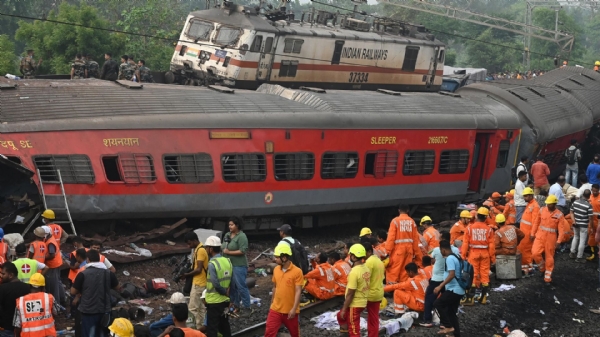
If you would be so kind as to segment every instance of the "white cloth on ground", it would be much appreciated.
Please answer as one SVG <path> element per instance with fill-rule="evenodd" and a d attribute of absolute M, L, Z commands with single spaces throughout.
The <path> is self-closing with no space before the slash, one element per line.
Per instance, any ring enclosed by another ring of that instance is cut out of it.
<path fill-rule="evenodd" d="M 328 330 L 339 330 L 339 325 L 337 319 L 337 314 L 339 310 L 333 311 L 326 312 L 318 316 L 311 319 L 311 321 L 316 323 L 314 326 L 317 328 Z M 367 320 L 361 316 L 360 320 L 360 324 L 361 330 L 367 330 Z"/>
<path fill-rule="evenodd" d="M 513 289 L 517 287 L 513 285 L 509 285 L 503 284 L 501 286 L 497 288 L 493 288 L 492 291 L 499 292 L 512 290 Z"/>

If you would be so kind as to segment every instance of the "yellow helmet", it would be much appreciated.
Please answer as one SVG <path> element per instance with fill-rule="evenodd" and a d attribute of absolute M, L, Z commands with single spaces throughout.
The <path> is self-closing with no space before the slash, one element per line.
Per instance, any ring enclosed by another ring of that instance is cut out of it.
<path fill-rule="evenodd" d="M 42 214 L 42 217 L 48 219 L 53 220 L 55 219 L 55 215 L 54 211 L 50 209 L 46 209 Z"/>
<path fill-rule="evenodd" d="M 477 212 L 477 214 L 488 216 L 489 216 L 489 209 L 485 207 L 480 207 Z"/>
<path fill-rule="evenodd" d="M 509 193 L 513 195 L 514 196 L 516 191 L 514 190 L 516 189 L 512 189 L 512 191 L 511 189 Z"/>
<path fill-rule="evenodd" d="M 506 220 L 505 216 L 502 214 L 498 214 L 495 219 L 496 223 L 504 223 Z"/>
<path fill-rule="evenodd" d="M 528 195 L 533 195 L 534 193 L 533 189 L 529 187 L 525 187 L 522 194 L 523 196 Z"/>
<path fill-rule="evenodd" d="M 460 218 L 467 218 L 471 219 L 472 218 L 471 213 L 467 210 L 462 210 L 460 214 Z"/>
<path fill-rule="evenodd" d="M 384 296 L 382 300 L 380 303 L 380 305 L 379 310 L 381 311 L 385 309 L 387 307 L 388 303 L 387 299 Z"/>
<path fill-rule="evenodd" d="M 292 256 L 292 251 L 290 246 L 286 244 L 280 244 L 276 246 L 274 252 L 274 256 L 278 256 L 277 257 L 283 254 L 290 256 Z"/>
<path fill-rule="evenodd" d="M 355 244 L 350 247 L 349 252 L 351 254 L 358 258 L 362 258 L 366 257 L 366 251 L 363 245 L 359 244 Z"/>
<path fill-rule="evenodd" d="M 420 221 L 420 225 L 423 225 L 424 222 L 432 222 L 432 220 L 429 216 L 425 216 L 423 217 L 422 217 Z"/>
<path fill-rule="evenodd" d="M 554 195 L 550 195 L 546 198 L 545 203 L 548 204 L 557 204 L 558 200 L 556 196 Z"/>
<path fill-rule="evenodd" d="M 116 318 L 113 322 L 109 327 L 109 330 L 114 333 L 117 337 L 133 337 L 134 335 L 134 329 L 132 324 L 128 319 L 122 318 Z"/>
<path fill-rule="evenodd" d="M 371 235 L 372 233 L 372 232 L 369 227 L 365 227 L 361 229 L 359 237 L 361 237 L 367 235 Z"/>
<path fill-rule="evenodd" d="M 600 66 L 600 61 L 596 61 L 595 64 L 595 66 Z"/>
<path fill-rule="evenodd" d="M 41 287 L 45 286 L 45 277 L 40 273 L 36 273 L 30 277 L 29 282 L 30 285 L 36 287 Z"/>

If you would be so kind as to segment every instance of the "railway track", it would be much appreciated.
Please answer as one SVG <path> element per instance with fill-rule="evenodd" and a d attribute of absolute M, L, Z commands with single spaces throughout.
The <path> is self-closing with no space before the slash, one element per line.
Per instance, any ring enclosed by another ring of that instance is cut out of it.
<path fill-rule="evenodd" d="M 323 312 L 342 305 L 345 297 L 339 296 L 329 300 L 312 303 L 301 308 L 301 315 L 305 315 L 312 316 L 316 312 Z M 265 321 L 246 328 L 242 330 L 236 332 L 232 334 L 232 337 L 251 337 L 264 336 L 265 329 L 266 325 L 266 321 Z"/>

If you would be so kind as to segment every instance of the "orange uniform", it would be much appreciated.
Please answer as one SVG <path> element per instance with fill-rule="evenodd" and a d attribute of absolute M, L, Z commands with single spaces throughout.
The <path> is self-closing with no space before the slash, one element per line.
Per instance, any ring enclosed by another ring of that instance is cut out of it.
<path fill-rule="evenodd" d="M 521 219 L 520 226 L 521 231 L 523 232 L 525 236 L 523 240 L 519 243 L 518 248 L 522 255 L 522 270 L 529 270 L 532 266 L 532 252 L 533 240 L 530 239 L 533 224 L 537 222 L 540 213 L 540 209 L 539 205 L 535 199 L 532 199 L 526 206 Z"/>
<path fill-rule="evenodd" d="M 516 255 L 517 251 L 517 247 L 519 243 L 526 235 L 519 229 L 512 225 L 506 225 L 506 224 L 497 231 L 494 236 L 495 240 L 495 255 Z"/>
<path fill-rule="evenodd" d="M 0 239 L 0 259 L 2 259 L 2 261 L 5 261 L 7 260 L 8 246 L 9 245 L 2 240 L 4 239 Z"/>
<path fill-rule="evenodd" d="M 462 259 L 467 259 L 473 265 L 474 271 L 474 275 L 473 284 L 478 287 L 482 284 L 486 287 L 489 283 L 489 273 L 491 264 L 495 263 L 495 250 L 493 230 L 485 223 L 478 221 L 468 227 L 464 236 L 464 241 L 461 250 Z"/>
<path fill-rule="evenodd" d="M 30 245 L 30 247 L 33 247 L 34 252 L 31 258 L 36 260 L 41 263 L 45 263 L 45 262 L 47 251 L 46 243 L 42 241 L 36 240 L 37 241 L 33 241 Z"/>
<path fill-rule="evenodd" d="M 420 251 L 422 255 L 427 255 L 430 250 L 428 243 L 425 237 L 419 233 L 419 242 L 418 246 Z M 415 261 L 416 263 L 416 260 Z"/>
<path fill-rule="evenodd" d="M 340 296 L 345 295 L 347 282 L 347 277 L 350 272 L 352 268 L 349 263 L 343 260 L 339 260 L 333 265 L 334 281 L 335 285 L 334 292 L 334 296 Z"/>
<path fill-rule="evenodd" d="M 588 231 L 588 245 L 591 247 L 596 247 L 597 243 L 595 239 L 595 232 L 597 231 L 598 223 L 598 216 L 600 216 L 600 193 L 597 197 L 592 194 L 589 201 L 593 209 L 593 228 L 589 228 Z"/>
<path fill-rule="evenodd" d="M 540 272 L 545 272 L 544 281 L 548 283 L 552 281 L 551 277 L 554 266 L 554 256 L 556 245 L 563 242 L 564 236 L 566 235 L 564 230 L 566 221 L 561 211 L 557 209 L 550 211 L 547 207 L 543 207 L 540 211 L 537 221 L 534 223 L 531 235 L 535 237 L 532 249 L 533 258 L 538 265 Z M 543 252 L 545 256 L 545 262 L 542 256 Z"/>
<path fill-rule="evenodd" d="M 329 299 L 333 297 L 336 283 L 335 282 L 334 272 L 332 266 L 327 263 L 323 263 L 316 266 L 316 268 L 309 272 L 304 277 L 307 281 L 305 286 L 305 290 L 310 294 L 316 298 L 320 300 L 325 300 Z"/>
<path fill-rule="evenodd" d="M 467 226 L 465 226 L 461 220 L 459 220 L 451 227 L 450 232 L 451 240 L 450 238 L 451 244 L 454 244 L 456 240 L 458 240 L 463 241 L 463 237 L 466 230 Z"/>
<path fill-rule="evenodd" d="M 75 280 L 75 278 L 80 271 L 79 272 L 79 268 L 77 269 L 70 269 L 69 272 L 68 277 L 71 281 L 73 284 Z M 71 258 L 75 258 L 76 254 L 76 250 L 75 250 L 71 252 L 69 257 Z M 86 252 L 89 251 L 89 248 L 85 248 Z M 102 258 L 104 256 L 101 256 L 101 262 L 104 262 Z"/>
<path fill-rule="evenodd" d="M 56 241 L 53 236 L 49 236 L 46 240 L 45 242 L 46 246 L 51 245 L 49 244 L 54 244 L 56 248 L 55 257 L 49 260 L 47 258 L 44 263 L 49 267 L 47 268 L 58 268 L 62 266 L 63 262 L 59 244 Z M 48 253 L 50 249 L 46 249 L 46 253 Z"/>
<path fill-rule="evenodd" d="M 409 263 L 412 261 L 415 256 L 419 266 L 423 255 L 419 247 L 419 235 L 416 224 L 412 218 L 406 214 L 401 214 L 392 220 L 388 231 L 388 235 L 385 247 L 390 256 L 390 261 L 386 271 L 386 283 L 396 283 L 407 280 L 408 276 L 404 268 Z"/>
<path fill-rule="evenodd" d="M 432 276 L 432 272 L 433 266 L 431 265 L 424 268 L 420 268 L 418 271 L 420 272 L 418 273 L 422 275 L 428 280 L 430 280 Z"/>
<path fill-rule="evenodd" d="M 516 223 L 516 207 L 514 201 L 514 199 L 511 199 L 505 206 L 503 213 L 504 215 L 506 220 L 505 225 L 512 225 Z"/>
<path fill-rule="evenodd" d="M 498 229 L 495 219 L 496 215 L 501 214 L 505 207 L 498 204 L 490 198 L 483 203 L 483 205 L 489 208 L 489 214 L 487 220 L 486 218 L 486 223 L 490 227 L 494 229 Z"/>
<path fill-rule="evenodd" d="M 428 244 L 428 251 L 430 251 L 439 246 L 440 237 L 440 233 L 432 226 L 430 226 L 423 232 L 423 236 L 427 242 Z"/>
<path fill-rule="evenodd" d="M 385 242 L 382 243 L 377 245 L 378 246 L 373 247 L 373 251 L 375 255 L 379 257 L 381 260 L 385 259 L 388 255 L 388 253 L 386 249 L 385 248 Z"/>
<path fill-rule="evenodd" d="M 17 299 L 16 302 L 16 306 L 19 312 L 21 324 L 21 331 L 20 336 L 25 337 L 37 337 L 56 336 L 55 324 L 52 311 L 54 300 L 52 295 L 42 292 L 38 292 L 36 293 L 31 293 Z"/>
<path fill-rule="evenodd" d="M 51 231 L 52 235 L 57 242 L 58 243 L 60 244 L 63 230 L 61 226 L 57 224 L 48 224 L 50 225 L 46 225 L 51 228 Z"/>
<path fill-rule="evenodd" d="M 419 274 L 413 278 L 410 278 L 405 281 L 391 285 L 384 286 L 384 292 L 394 291 L 394 305 L 395 313 L 403 313 L 408 309 L 416 311 L 424 311 L 424 303 L 426 290 L 429 284 L 429 282 L 427 278 L 421 274 Z"/>

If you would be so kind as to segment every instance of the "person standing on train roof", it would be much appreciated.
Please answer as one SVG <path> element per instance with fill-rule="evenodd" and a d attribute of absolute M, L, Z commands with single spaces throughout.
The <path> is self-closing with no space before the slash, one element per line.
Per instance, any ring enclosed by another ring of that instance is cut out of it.
<path fill-rule="evenodd" d="M 404 266 L 412 261 L 415 256 L 418 261 L 422 261 L 422 254 L 419 247 L 419 234 L 414 220 L 408 215 L 409 209 L 409 205 L 400 205 L 398 209 L 400 215 L 392 220 L 388 232 L 388 236 L 385 247 L 390 257 L 390 262 L 386 271 L 386 282 L 389 284 L 397 283 L 408 279 Z"/>
<path fill-rule="evenodd" d="M 525 236 L 518 246 L 518 250 L 522 253 L 522 271 L 527 275 L 529 275 L 533 269 L 532 251 L 533 239 L 531 239 L 532 226 L 537 220 L 540 213 L 540 209 L 539 205 L 533 196 L 534 192 L 531 188 L 527 187 L 522 193 L 524 199 L 527 204 L 523 213 L 520 224 L 521 224 L 520 228 L 525 235 Z"/>
<path fill-rule="evenodd" d="M 539 217 L 533 226 L 532 232 L 530 234 L 530 239 L 534 241 L 532 249 L 533 259 L 539 267 L 539 271 L 544 273 L 544 280 L 547 285 L 552 281 L 552 274 L 554 267 L 554 256 L 555 250 L 561 243 L 565 242 L 565 228 L 569 226 L 565 224 L 566 220 L 563 214 L 556 206 L 558 200 L 554 195 L 550 195 L 546 200 L 546 206 L 541 209 Z"/>
<path fill-rule="evenodd" d="M 537 158 L 537 161 L 532 165 L 531 169 L 531 173 L 533 177 L 534 181 L 534 194 L 539 195 L 541 190 L 548 191 L 550 186 L 548 180 L 548 176 L 550 175 L 550 171 L 548 165 L 544 163 L 543 158 Z"/>
<path fill-rule="evenodd" d="M 522 171 L 518 173 L 518 178 L 515 185 L 514 202 L 516 210 L 516 224 L 517 228 L 520 228 L 520 224 L 523 213 L 527 204 L 523 196 L 523 192 L 526 187 L 527 173 Z"/>
<path fill-rule="evenodd" d="M 54 223 L 56 217 L 54 211 L 50 209 L 46 209 L 42 214 L 42 222 L 47 226 L 51 228 L 54 239 L 61 245 L 65 243 L 68 239 L 68 235 L 64 229 L 59 225 Z"/>
<path fill-rule="evenodd" d="M 440 233 L 435 228 L 432 224 L 432 219 L 428 216 L 424 216 L 420 221 L 420 226 L 424 226 L 423 236 L 427 242 L 428 250 L 431 250 L 436 247 L 439 247 Z"/>
<path fill-rule="evenodd" d="M 586 175 L 590 184 L 600 184 L 600 155 L 595 155 L 592 163 L 590 163 L 586 171 Z"/>
<path fill-rule="evenodd" d="M 510 225 L 514 225 L 516 222 L 516 209 L 514 200 L 515 190 L 513 189 L 504 195 L 506 202 L 503 214 L 506 220 L 506 224 Z"/>
<path fill-rule="evenodd" d="M 373 247 L 371 243 L 362 243 L 363 247 L 365 248 L 366 256 L 365 264 L 370 272 L 369 288 L 366 307 L 368 315 L 368 337 L 375 337 L 379 336 L 379 318 L 380 306 L 384 296 L 384 289 L 383 285 L 385 270 L 384 264 L 373 252 Z"/>
<path fill-rule="evenodd" d="M 459 248 L 462 246 L 463 238 L 466 229 L 470 224 L 472 217 L 471 213 L 467 210 L 463 210 L 460 214 L 460 219 L 454 224 L 450 230 L 450 240 L 451 244 Z"/>
<path fill-rule="evenodd" d="M 370 281 L 371 277 L 369 268 L 365 265 L 366 257 L 366 249 L 360 244 L 355 244 L 350 247 L 349 253 L 353 265 L 352 270 L 348 276 L 348 282 L 346 290 L 345 299 L 343 306 L 337 315 L 337 320 L 340 327 L 340 332 L 342 336 L 355 337 L 360 337 L 360 315 L 367 306 L 370 286 Z"/>
<path fill-rule="evenodd" d="M 581 159 L 581 153 L 578 148 L 576 139 L 571 139 L 571 146 L 565 150 L 565 157 L 567 158 L 567 162 L 565 171 L 566 181 L 576 188 L 577 186 L 578 171 L 579 171 L 578 167 L 578 163 Z"/>
<path fill-rule="evenodd" d="M 522 156 L 521 159 L 520 163 L 517 166 L 515 175 L 518 177 L 520 172 L 523 171 L 528 174 L 527 175 L 525 181 L 524 180 L 525 185 L 527 185 L 529 180 L 527 165 L 529 163 L 529 159 L 528 156 Z"/>

